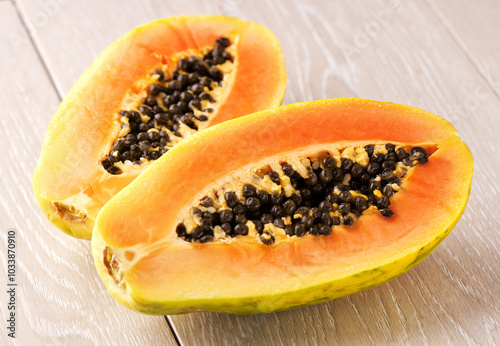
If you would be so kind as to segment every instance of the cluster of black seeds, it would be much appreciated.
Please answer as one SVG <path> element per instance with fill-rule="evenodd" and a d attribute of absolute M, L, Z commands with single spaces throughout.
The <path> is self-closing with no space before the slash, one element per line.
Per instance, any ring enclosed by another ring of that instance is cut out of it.
<path fill-rule="evenodd" d="M 418 163 L 423 164 L 427 162 L 428 156 L 424 148 L 416 147 L 408 151 L 401 147 L 396 150 L 395 144 L 385 144 L 387 154 L 374 154 L 374 145 L 368 145 L 364 147 L 369 157 L 369 163 L 365 166 L 342 157 L 339 168 L 335 158 L 328 156 L 319 163 L 309 168 L 309 176 L 304 179 L 288 164 L 282 165 L 282 170 L 290 179 L 291 184 L 297 192 L 288 199 L 282 189 L 280 193 L 270 194 L 250 184 L 243 185 L 243 199 L 239 201 L 235 192 L 226 192 L 224 198 L 229 209 L 216 212 L 203 211 L 194 207 L 191 212 L 202 222 L 189 233 L 182 222 L 176 228 L 177 235 L 189 242 L 197 241 L 202 243 L 214 240 L 214 227 L 220 226 L 228 237 L 247 236 L 250 231 L 246 223 L 249 219 L 253 222 L 262 242 L 268 245 L 275 242 L 274 236 L 264 231 L 264 225 L 269 224 L 284 229 L 287 235 L 302 237 L 308 233 L 314 235 L 330 235 L 333 227 L 341 224 L 349 226 L 371 206 L 376 207 L 383 216 L 390 217 L 394 214 L 390 208 L 390 199 L 396 192 L 392 184 L 401 184 L 400 178 L 395 174 L 396 164 L 400 162 L 409 168 Z M 204 197 L 200 203 L 207 210 L 213 209 L 214 201 L 209 197 Z M 279 173 L 273 171 L 267 174 L 275 184 L 280 185 Z M 287 216 L 292 217 L 292 225 L 286 225 L 282 219 Z M 345 178 L 348 173 L 351 178 L 346 186 Z"/>
<path fill-rule="evenodd" d="M 223 80 L 223 72 L 216 66 L 224 63 L 228 60 L 232 60 L 231 54 L 225 50 L 230 44 L 230 40 L 222 36 L 216 42 L 212 50 L 202 57 L 192 56 L 178 61 L 177 68 L 173 73 L 171 78 L 166 78 L 164 71 L 160 70 L 154 71 L 153 75 L 157 75 L 157 83 L 149 85 L 148 96 L 137 110 L 131 111 L 121 111 L 120 116 L 128 120 L 130 131 L 127 135 L 116 140 L 108 157 L 102 161 L 103 167 L 111 174 L 119 174 L 123 172 L 114 164 L 128 160 L 140 165 L 141 159 L 156 160 L 167 151 L 170 138 L 167 129 L 179 138 L 183 135 L 178 131 L 182 123 L 194 130 L 198 130 L 195 120 L 200 121 L 208 121 L 207 115 L 194 116 L 194 109 L 210 114 L 213 110 L 209 107 L 203 109 L 201 100 L 207 100 L 212 103 L 216 102 L 209 93 L 214 82 L 219 83 Z"/>

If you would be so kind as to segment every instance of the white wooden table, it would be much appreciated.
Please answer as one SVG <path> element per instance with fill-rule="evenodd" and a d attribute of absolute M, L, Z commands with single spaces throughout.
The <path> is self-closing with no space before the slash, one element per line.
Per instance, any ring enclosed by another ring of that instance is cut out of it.
<path fill-rule="evenodd" d="M 163 344 L 210 345 L 297 345 L 474 344 L 485 345 L 500 344 L 500 182 L 500 133 L 500 2 L 495 0 L 360 1 L 338 0 L 334 1 L 150 0 L 139 1 L 59 0 L 0 0 L 0 221 L 0 275 L 1 344 L 38 345 L 44 344 L 93 345 Z M 261 23 L 271 28 L 281 41 L 288 71 L 288 81 L 284 104 L 321 98 L 358 97 L 409 104 L 443 116 L 454 124 L 474 155 L 475 171 L 471 197 L 467 210 L 453 232 L 437 250 L 413 270 L 382 286 L 331 302 L 287 312 L 252 316 L 236 316 L 208 313 L 161 317 L 137 314 L 121 306 L 109 296 L 94 269 L 89 242 L 70 238 L 46 221 L 35 203 L 30 182 L 46 128 L 59 103 L 79 76 L 106 46 L 129 29 L 153 19 L 174 15 L 203 13 L 226 14 Z M 9 230 L 15 230 L 17 255 L 16 340 L 7 337 L 8 300 L 7 285 L 7 236 Z"/>

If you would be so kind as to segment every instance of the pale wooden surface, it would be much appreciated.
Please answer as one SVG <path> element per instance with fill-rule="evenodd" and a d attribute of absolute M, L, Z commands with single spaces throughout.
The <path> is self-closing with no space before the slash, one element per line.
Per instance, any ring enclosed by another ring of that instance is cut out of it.
<path fill-rule="evenodd" d="M 50 114 L 54 112 L 60 101 L 30 41 L 14 46 L 11 33 L 24 35 L 25 31 L 12 3 L 1 1 L 0 6 L 1 19 L 0 24 L 0 56 L 1 128 L 0 145 L 2 149 L 0 157 L 1 167 L 1 249 L 0 263 L 2 282 L 0 305 L 3 320 L 7 313 L 6 232 L 13 227 L 17 234 L 17 270 L 16 277 L 18 285 L 17 309 L 17 332 L 16 343 L 20 345 L 65 344 L 79 345 L 110 344 L 122 345 L 129 344 L 177 344 L 163 317 L 140 315 L 118 306 L 106 292 L 103 284 L 95 274 L 89 243 L 66 237 L 47 222 L 39 211 L 32 193 L 31 179 L 44 133 L 50 120 Z M 0 340 L 7 344 L 8 340 L 3 321 Z"/>
<path fill-rule="evenodd" d="M 18 277 L 21 293 L 17 304 L 22 310 L 18 326 L 18 344 L 176 344 L 171 328 L 180 342 L 189 345 L 249 344 L 292 345 L 315 344 L 336 345 L 405 344 L 417 345 L 470 344 L 490 345 L 500 344 L 499 183 L 500 160 L 498 154 L 500 119 L 500 50 L 499 31 L 500 2 L 493 0 L 479 2 L 434 0 L 422 1 L 290 1 L 194 0 L 126 2 L 116 1 L 20 0 L 16 2 L 0 1 L 0 54 L 1 156 L 1 240 L 4 244 L 6 229 L 16 228 L 18 236 Z M 331 302 L 287 312 L 253 316 L 232 316 L 210 313 L 163 317 L 147 317 L 128 311 L 109 297 L 94 270 L 88 243 L 69 238 L 45 221 L 36 207 L 31 192 L 30 179 L 41 145 L 43 134 L 60 99 L 99 53 L 115 39 L 131 28 L 153 19 L 172 15 L 222 13 L 261 23 L 270 27 L 281 41 L 287 65 L 288 81 L 284 103 L 315 99 L 352 96 L 410 104 L 444 116 L 455 125 L 475 157 L 475 174 L 469 207 L 453 232 L 435 252 L 414 269 L 385 285 Z M 2 315 L 6 315 L 6 295 L 2 294 L 0 300 Z M 2 253 L 0 275 L 5 278 L 5 257 Z M 19 20 L 26 24 L 31 34 L 27 36 Z M 7 340 L 3 328 L 2 340 Z"/>

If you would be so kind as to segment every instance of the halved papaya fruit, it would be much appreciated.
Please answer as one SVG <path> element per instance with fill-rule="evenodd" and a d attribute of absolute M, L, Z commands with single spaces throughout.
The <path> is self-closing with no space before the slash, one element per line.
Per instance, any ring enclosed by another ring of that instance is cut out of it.
<path fill-rule="evenodd" d="M 419 109 L 402 105 L 358 99 L 334 99 L 294 104 L 263 111 L 209 128 L 182 142 L 160 159 L 107 204 L 98 215 L 93 233 L 92 250 L 98 271 L 109 291 L 119 302 L 132 309 L 149 314 L 174 314 L 198 311 L 211 311 L 241 314 L 274 312 L 326 301 L 373 287 L 404 273 L 433 251 L 454 227 L 466 207 L 471 185 L 473 162 L 470 152 L 451 124 L 439 117 Z"/>
<path fill-rule="evenodd" d="M 48 129 L 40 158 L 33 177 L 33 184 L 37 201 L 48 219 L 68 234 L 80 238 L 90 239 L 95 218 L 101 207 L 154 161 L 183 139 L 209 126 L 250 113 L 280 105 L 284 94 L 286 76 L 283 57 L 279 43 L 271 31 L 260 25 L 224 16 L 184 16 L 159 20 L 137 28 L 123 36 L 106 49 L 78 81 L 60 105 Z"/>

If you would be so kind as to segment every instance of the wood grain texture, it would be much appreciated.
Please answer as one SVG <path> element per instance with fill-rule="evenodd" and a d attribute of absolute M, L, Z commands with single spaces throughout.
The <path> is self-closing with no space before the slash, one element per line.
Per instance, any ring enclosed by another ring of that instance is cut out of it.
<path fill-rule="evenodd" d="M 37 208 L 32 191 L 31 177 L 49 120 L 60 101 L 29 39 L 24 40 L 26 33 L 12 4 L 8 2 L 0 2 L 0 50 L 5 53 L 0 55 L 0 85 L 2 113 L 0 117 L 0 189 L 2 193 L 0 213 L 1 227 L 0 240 L 1 244 L 0 269 L 2 288 L 0 308 L 2 320 L 7 319 L 8 311 L 6 246 L 8 229 L 16 229 L 17 270 L 16 276 L 18 294 L 16 304 L 17 322 L 16 345 L 43 345 L 69 344 L 73 345 L 140 344 L 177 344 L 163 317 L 138 315 L 117 304 L 106 292 L 103 284 L 96 274 L 90 250 L 90 243 L 67 237 L 48 222 Z M 0 344 L 6 345 L 12 343 L 2 322 Z"/>
<path fill-rule="evenodd" d="M 496 93 L 500 96 L 500 64 L 499 60 L 500 44 L 500 40 L 491 32 L 498 31 L 499 26 L 498 19 L 500 16 L 500 1 L 488 0 L 479 2 L 459 1 L 455 1 L 453 6 L 449 6 L 448 2 L 441 0 L 428 0 L 431 6 L 439 16 L 441 20 L 447 29 L 468 56 L 471 61 L 476 67 L 478 71 L 485 79 Z"/>
<path fill-rule="evenodd" d="M 500 76 L 495 60 L 500 54 L 496 36 L 500 28 L 497 18 L 491 15 L 498 8 L 492 0 L 468 10 L 463 0 L 464 10 L 444 9 L 449 2 L 431 0 L 427 3 L 418 1 L 265 1 L 217 0 L 212 2 L 193 0 L 162 1 L 155 0 L 124 4 L 120 1 L 61 2 L 60 7 L 51 12 L 44 10 L 36 0 L 21 0 L 18 5 L 34 36 L 35 42 L 60 94 L 64 95 L 79 76 L 105 47 L 126 31 L 149 20 L 178 14 L 214 13 L 231 15 L 266 25 L 273 30 L 282 44 L 288 72 L 288 82 L 284 103 L 335 97 L 361 97 L 413 105 L 443 116 L 454 124 L 474 155 L 476 168 L 469 206 L 454 231 L 436 251 L 413 270 L 382 286 L 331 302 L 287 312 L 254 316 L 232 316 L 209 313 L 168 317 L 181 343 L 200 345 L 274 344 L 279 345 L 337 345 L 401 344 L 420 345 L 467 344 L 492 345 L 500 341 L 499 231 L 500 222 L 496 215 L 500 213 L 498 172 L 500 163 L 497 155 L 500 101 L 479 66 L 493 77 Z M 63 249 L 68 242 L 65 236 L 47 226 L 27 201 L 18 200 L 29 215 L 25 217 L 33 228 L 44 226 Z M 57 253 L 59 263 L 66 263 L 66 256 L 77 262 L 91 255 L 83 245 L 78 253 L 69 251 Z M 27 166 L 35 160 L 33 153 L 26 153 L 19 165 Z M 105 294 L 96 290 L 91 293 L 80 291 L 80 297 L 99 296 L 104 301 Z M 16 118 L 15 129 L 29 122 L 28 114 Z M 87 274 L 77 278 L 97 280 L 89 265 Z M 41 19 L 40 11 L 46 11 L 48 20 L 42 23 Z M 18 178 L 12 175 L 8 181 L 12 187 Z M 487 17 L 487 28 L 483 28 L 482 13 Z M 50 112 L 41 117 L 46 127 Z M 144 328 L 133 328 L 137 335 L 144 333 Z M 37 245 L 32 245 L 33 251 L 46 251 Z M 54 293 L 65 289 L 53 284 Z M 22 198 L 31 198 L 28 190 Z M 72 285 L 70 278 L 65 285 Z"/>

